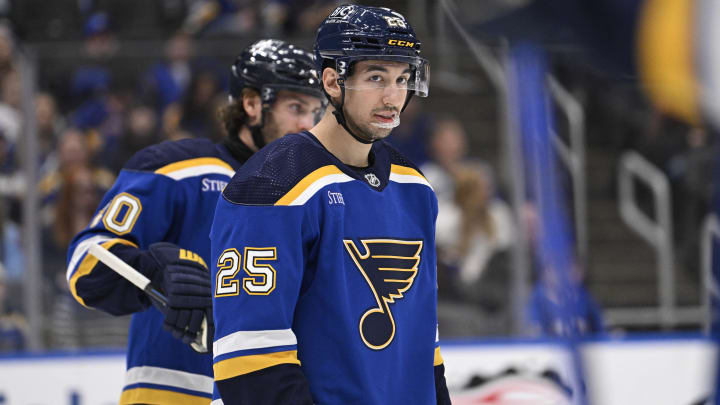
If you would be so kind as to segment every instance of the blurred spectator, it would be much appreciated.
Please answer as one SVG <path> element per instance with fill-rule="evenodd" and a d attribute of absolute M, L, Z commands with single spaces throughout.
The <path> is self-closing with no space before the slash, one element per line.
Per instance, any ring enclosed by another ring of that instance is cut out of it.
<path fill-rule="evenodd" d="M 423 104 L 419 100 L 415 100 L 411 103 L 409 103 L 406 109 L 401 115 L 401 121 L 399 126 L 395 129 L 387 140 L 390 144 L 394 146 L 419 167 L 425 164 L 428 159 L 427 152 L 428 146 L 428 142 L 433 125 L 433 121 L 429 115 L 423 111 Z"/>
<path fill-rule="evenodd" d="M 216 99 L 219 95 L 221 88 L 217 75 L 210 69 L 205 69 L 197 72 L 192 81 L 188 90 L 183 107 L 183 114 L 181 124 L 183 129 L 191 134 L 195 137 L 206 137 L 218 142 L 222 137 L 222 133 L 217 133 L 216 127 L 213 123 L 217 109 Z"/>
<path fill-rule="evenodd" d="M 93 167 L 91 163 L 85 135 L 75 127 L 65 129 L 60 139 L 57 152 L 50 158 L 45 166 L 46 171 L 39 184 L 43 211 L 43 223 L 48 226 L 56 221 L 56 206 L 59 202 L 62 195 L 63 186 L 68 174 L 72 172 L 78 167 L 90 167 L 93 183 L 97 189 L 103 192 L 107 191 L 114 181 L 114 176 L 105 169 L 98 167 Z M 64 252 L 62 261 L 64 262 Z"/>
<path fill-rule="evenodd" d="M 21 107 L 22 98 L 21 79 L 19 72 L 14 69 L 5 73 L 0 80 L 0 130 L 2 130 L 6 139 L 10 144 L 11 148 L 14 146 L 18 138 L 22 124 Z"/>
<path fill-rule="evenodd" d="M 116 54 L 118 47 L 118 43 L 110 29 L 108 14 L 101 12 L 97 12 L 90 15 L 87 19 L 84 26 L 83 31 L 85 38 L 84 49 L 87 56 L 94 59 L 103 59 L 111 57 Z"/>
<path fill-rule="evenodd" d="M 126 133 L 122 136 L 116 139 L 115 143 L 106 145 L 104 153 L 103 163 L 114 173 L 118 173 L 126 161 L 136 152 L 145 147 L 153 144 L 159 142 L 158 127 L 158 118 L 155 112 L 150 106 L 140 104 L 131 108 L 126 117 Z"/>
<path fill-rule="evenodd" d="M 166 60 L 153 66 L 144 76 L 142 90 L 145 94 L 145 101 L 154 103 L 162 113 L 168 105 L 179 102 L 186 93 L 192 79 L 193 73 L 191 62 L 194 52 L 194 45 L 191 37 L 183 33 L 176 33 L 168 42 L 165 51 Z"/>
<path fill-rule="evenodd" d="M 422 165 L 421 169 L 435 190 L 438 200 L 438 216 L 436 226 L 436 243 L 438 254 L 439 315 L 445 336 L 462 336 L 497 335 L 510 332 L 510 316 L 507 297 L 509 286 L 509 273 L 506 249 L 510 246 L 514 231 L 511 212 L 508 205 L 496 197 L 492 170 L 484 163 L 466 161 L 466 134 L 461 123 L 454 118 L 443 118 L 436 123 L 429 139 L 429 154 L 432 160 Z M 469 317 L 475 321 L 468 322 Z"/>
<path fill-rule="evenodd" d="M 58 202 L 55 208 L 54 237 L 56 244 L 65 253 L 73 236 L 86 227 L 91 221 L 93 214 L 101 199 L 105 190 L 99 189 L 94 181 L 92 169 L 84 165 L 78 165 L 64 172 Z"/>
<path fill-rule="evenodd" d="M 5 274 L 5 270 L 0 264 L 0 352 L 15 352 L 25 350 L 27 324 L 24 318 L 19 312 L 15 311 L 9 303 L 7 295 L 8 293 L 8 285 Z"/>
<path fill-rule="evenodd" d="M 197 0 L 193 5 L 183 25 L 182 31 L 194 35 L 205 36 L 219 34 L 246 34 L 255 31 L 258 24 L 258 0 Z"/>
<path fill-rule="evenodd" d="M 175 103 L 168 106 L 164 111 L 162 115 L 162 140 L 172 140 L 172 141 L 191 137 L 193 136 L 181 127 L 182 115 L 182 108 L 179 104 Z"/>
<path fill-rule="evenodd" d="M 25 259 L 24 261 L 22 238 L 19 222 L 19 210 L 13 208 L 9 200 L 0 200 L 0 263 L 5 271 L 6 281 L 14 285 L 20 285 L 23 279 Z"/>
<path fill-rule="evenodd" d="M 492 171 L 487 165 L 480 164 L 461 168 L 455 178 L 456 187 L 455 196 L 455 203 L 459 208 L 461 215 L 459 239 L 456 244 L 458 255 L 460 259 L 460 280 L 467 285 L 475 283 L 482 277 L 485 270 L 493 255 L 509 248 L 513 240 L 514 228 L 511 209 L 508 204 L 498 198 L 495 194 Z"/>
<path fill-rule="evenodd" d="M 39 93 L 35 99 L 35 106 L 36 110 L 35 115 L 37 127 L 40 153 L 40 159 L 41 165 L 48 158 L 57 145 L 58 140 L 65 125 L 63 117 L 57 111 L 55 100 L 51 94 L 47 93 Z"/>
<path fill-rule="evenodd" d="M 262 18 L 267 35 L 291 35 L 301 33 L 313 33 L 324 19 L 327 16 L 339 5 L 352 3 L 352 1 L 324 0 L 269 0 L 262 10 Z"/>
<path fill-rule="evenodd" d="M 43 231 L 44 278 L 48 284 L 44 288 L 52 293 L 52 299 L 47 302 L 51 314 L 48 326 L 51 332 L 51 346 L 60 348 L 88 347 L 98 345 L 121 345 L 125 339 L 127 319 L 113 319 L 97 311 L 88 311 L 78 304 L 70 295 L 65 278 L 67 249 L 72 237 L 87 226 L 93 219 L 93 215 L 107 189 L 98 186 L 95 182 L 95 170 L 84 164 L 70 165 L 62 173 L 62 181 L 57 202 L 54 206 L 55 220 Z"/>
<path fill-rule="evenodd" d="M 13 36 L 8 26 L 4 24 L 0 24 L 0 77 L 4 77 L 7 74 L 15 69 L 14 54 L 15 48 Z"/>
<path fill-rule="evenodd" d="M 0 196 L 16 199 L 20 198 L 25 189 L 25 184 L 22 173 L 19 169 L 16 154 L 18 138 L 22 127 L 22 117 L 20 112 L 22 99 L 21 94 L 21 78 L 18 70 L 10 70 L 1 78 L 0 85 Z"/>
<path fill-rule="evenodd" d="M 582 335 L 587 334 L 603 334 L 605 329 L 601 308 L 583 284 L 584 275 L 581 267 L 577 262 L 573 262 L 569 269 L 561 269 L 543 268 L 538 245 L 540 234 L 540 218 L 536 207 L 530 203 L 524 206 L 522 214 L 524 218 L 529 241 L 533 251 L 532 258 L 534 285 L 525 307 L 525 335 L 536 336 L 565 337 L 571 330 L 575 333 Z M 558 271 L 570 271 L 566 276 L 567 285 L 563 286 L 558 277 Z"/>
<path fill-rule="evenodd" d="M 108 116 L 109 112 L 109 108 L 107 102 L 107 96 L 110 86 L 110 72 L 104 68 L 96 67 L 83 67 L 76 70 L 73 76 L 72 83 L 72 94 L 78 106 L 72 115 L 72 124 L 80 129 L 85 130 L 100 127 Z"/>
<path fill-rule="evenodd" d="M 432 185 L 439 200 L 445 201 L 452 200 L 455 194 L 453 176 L 458 167 L 462 162 L 466 154 L 467 149 L 466 140 L 466 133 L 462 125 L 457 119 L 451 118 L 441 118 L 434 126 L 429 142 L 429 154 L 432 159 L 420 167 L 423 173 Z"/>
<path fill-rule="evenodd" d="M 568 336 L 568 328 L 572 327 L 577 334 L 603 334 L 605 330 L 601 308 L 580 280 L 580 272 L 576 270 L 571 276 L 571 291 L 562 291 L 556 279 L 555 271 L 544 271 L 539 281 L 535 283 L 526 307 L 527 324 L 526 333 L 532 336 L 548 336 L 559 337 Z"/>
<path fill-rule="evenodd" d="M 686 149 L 672 158 L 669 163 L 669 171 L 670 179 L 673 185 L 673 205 L 677 226 L 677 239 L 682 260 L 685 268 L 696 277 L 700 274 L 699 250 L 701 223 L 710 212 L 716 183 L 712 180 L 717 159 L 717 148 L 715 134 L 708 132 L 705 128 L 695 127 L 689 129 L 686 134 Z"/>
<path fill-rule="evenodd" d="M 440 299 L 460 302 L 473 307 L 482 323 L 482 328 L 475 331 L 484 335 L 494 335 L 510 332 L 510 323 L 509 300 L 508 300 L 510 272 L 508 260 L 508 250 L 512 242 L 514 231 L 511 211 L 508 205 L 495 196 L 491 170 L 487 165 L 479 163 L 461 164 L 455 171 L 453 178 L 455 191 L 453 200 L 443 202 L 437 222 L 438 278 Z"/>

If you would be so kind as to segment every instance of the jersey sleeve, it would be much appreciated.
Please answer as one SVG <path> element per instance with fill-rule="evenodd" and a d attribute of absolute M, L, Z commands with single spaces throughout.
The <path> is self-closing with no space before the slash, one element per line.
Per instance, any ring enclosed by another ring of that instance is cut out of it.
<path fill-rule="evenodd" d="M 220 198 L 211 233 L 211 250 L 213 265 L 213 306 L 216 328 L 213 355 L 215 379 L 224 402 L 232 403 L 295 404 L 312 404 L 309 387 L 300 367 L 297 351 L 297 341 L 292 329 L 294 312 L 306 274 L 306 264 L 317 230 L 308 218 L 303 207 L 242 205 Z"/>
<path fill-rule="evenodd" d="M 174 216 L 180 215 L 176 207 L 182 206 L 183 194 L 177 191 L 173 179 L 163 175 L 148 171 L 122 170 L 114 185 L 104 197 L 89 226 L 78 234 L 71 243 L 68 253 L 68 264 L 66 276 L 71 293 L 78 302 L 87 307 L 100 309 L 114 315 L 122 315 L 132 313 L 146 308 L 150 303 L 144 293 L 88 253 L 89 247 L 95 243 L 104 247 L 151 279 L 155 264 L 147 255 L 143 255 L 141 249 L 146 249 L 149 244 L 162 240 L 172 225 Z"/>

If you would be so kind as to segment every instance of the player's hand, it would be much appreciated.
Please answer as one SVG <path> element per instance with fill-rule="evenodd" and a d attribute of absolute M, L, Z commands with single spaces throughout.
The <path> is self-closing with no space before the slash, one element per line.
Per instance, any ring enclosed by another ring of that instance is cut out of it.
<path fill-rule="evenodd" d="M 203 318 L 207 316 L 208 328 L 208 344 L 212 343 L 213 324 L 210 274 L 206 264 L 201 257 L 193 252 L 185 250 L 171 243 L 165 242 L 160 242 L 150 245 L 148 252 L 157 263 L 159 269 L 152 279 L 152 283 L 164 293 L 168 300 L 168 306 L 156 305 L 165 315 L 163 327 L 175 337 L 187 344 L 193 343 L 200 331 Z"/>

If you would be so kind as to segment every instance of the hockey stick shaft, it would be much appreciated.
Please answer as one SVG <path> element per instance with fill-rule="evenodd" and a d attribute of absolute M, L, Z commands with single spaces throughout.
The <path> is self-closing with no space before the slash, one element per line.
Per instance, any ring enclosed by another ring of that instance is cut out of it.
<path fill-rule="evenodd" d="M 164 307 L 168 307 L 168 300 L 164 295 L 153 287 L 149 279 L 105 248 L 97 244 L 92 244 L 89 248 L 89 252 L 104 264 L 157 301 L 161 303 Z M 206 341 L 208 331 L 207 324 L 207 319 L 204 317 L 202 321 L 201 329 L 196 340 L 190 344 L 197 351 L 203 353 L 207 352 Z"/>
<path fill-rule="evenodd" d="M 168 307 L 168 300 L 163 294 L 154 288 L 148 278 L 103 247 L 97 244 L 92 244 L 89 249 L 89 253 L 96 257 L 104 264 L 150 296 L 163 305 L 164 307 Z"/>

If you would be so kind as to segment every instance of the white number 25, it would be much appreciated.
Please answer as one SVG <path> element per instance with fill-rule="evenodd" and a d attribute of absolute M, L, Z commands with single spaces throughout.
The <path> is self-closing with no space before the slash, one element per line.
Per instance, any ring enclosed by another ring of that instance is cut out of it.
<path fill-rule="evenodd" d="M 239 272 L 241 261 L 244 272 L 250 277 L 242 277 L 242 287 L 245 292 L 251 295 L 268 295 L 275 289 L 276 271 L 270 264 L 262 264 L 257 261 L 272 261 L 277 259 L 276 247 L 256 248 L 245 247 L 244 252 L 244 262 L 241 255 L 235 248 L 225 249 L 218 258 L 215 297 L 233 296 L 238 295 L 240 291 L 239 285 L 241 281 L 236 278 Z"/>

